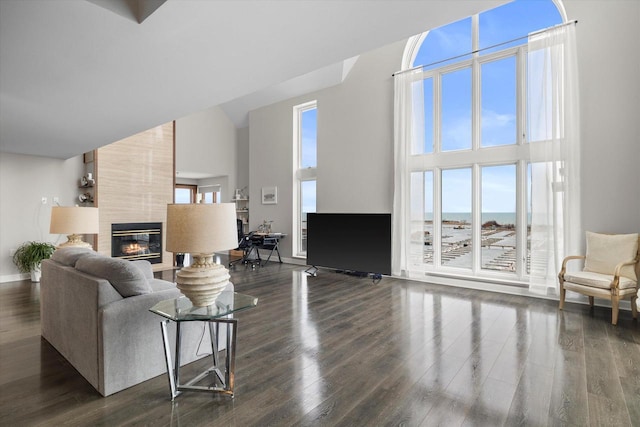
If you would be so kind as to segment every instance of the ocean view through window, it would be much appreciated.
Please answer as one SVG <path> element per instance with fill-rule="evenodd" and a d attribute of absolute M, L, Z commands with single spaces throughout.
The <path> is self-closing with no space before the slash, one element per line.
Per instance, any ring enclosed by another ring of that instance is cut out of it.
<path fill-rule="evenodd" d="M 408 69 L 440 61 L 412 72 L 413 107 L 409 109 L 413 127 L 424 131 L 414 133 L 407 147 L 407 172 L 409 176 L 409 196 L 406 202 L 408 226 L 406 230 L 406 270 L 413 276 L 417 273 L 439 272 L 466 276 L 499 278 L 516 283 L 527 284 L 530 269 L 531 201 L 531 182 L 529 144 L 538 135 L 528 135 L 529 119 L 527 109 L 527 34 L 562 23 L 562 16 L 553 0 L 515 0 L 515 1 L 430 31 L 409 42 L 403 68 Z M 509 41 L 519 37 L 523 39 L 480 52 L 468 53 L 478 49 Z M 416 102 L 415 93 L 420 94 L 420 100 Z"/>

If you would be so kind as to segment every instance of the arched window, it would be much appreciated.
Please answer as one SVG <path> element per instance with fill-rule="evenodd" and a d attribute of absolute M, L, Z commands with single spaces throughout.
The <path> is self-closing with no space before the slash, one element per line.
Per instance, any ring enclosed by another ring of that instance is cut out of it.
<path fill-rule="evenodd" d="M 474 276 L 500 277 L 515 282 L 524 281 L 529 272 L 528 239 L 530 228 L 530 193 L 529 178 L 531 167 L 524 147 L 529 143 L 527 112 L 527 34 L 565 22 L 564 10 L 552 0 L 516 0 L 509 3 L 416 36 L 408 41 L 403 60 L 403 69 L 421 66 L 424 101 L 424 137 L 421 143 L 412 145 L 409 156 L 410 218 L 409 232 L 411 241 L 409 259 L 413 271 L 420 270 Z"/>

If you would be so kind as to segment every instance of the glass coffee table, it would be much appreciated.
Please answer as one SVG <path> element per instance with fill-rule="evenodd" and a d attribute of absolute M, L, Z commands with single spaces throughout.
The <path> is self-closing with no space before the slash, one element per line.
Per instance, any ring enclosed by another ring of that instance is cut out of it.
<path fill-rule="evenodd" d="M 149 311 L 165 318 L 161 323 L 161 327 L 171 395 L 171 401 L 183 391 L 200 391 L 220 393 L 233 397 L 234 389 L 234 377 L 236 346 L 237 319 L 231 318 L 230 314 L 243 310 L 255 307 L 259 298 L 230 291 L 224 291 L 218 297 L 215 304 L 205 307 L 194 307 L 189 299 L 185 297 L 162 301 L 152 307 Z M 181 323 L 189 321 L 202 321 L 208 323 L 212 349 L 213 366 L 186 383 L 180 385 L 180 348 L 181 340 L 180 329 Z M 226 326 L 226 346 L 224 366 L 221 366 L 218 353 L 218 340 L 219 328 L 222 324 Z M 172 358 L 167 327 L 169 322 L 176 322 L 175 363 L 172 363 Z M 196 384 L 211 374 L 215 375 L 221 386 L 202 386 Z"/>

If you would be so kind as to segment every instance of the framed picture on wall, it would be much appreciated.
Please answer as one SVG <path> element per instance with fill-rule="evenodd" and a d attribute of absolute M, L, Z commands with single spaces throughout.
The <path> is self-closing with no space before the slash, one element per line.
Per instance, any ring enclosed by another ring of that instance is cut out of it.
<path fill-rule="evenodd" d="M 262 204 L 277 204 L 277 187 L 275 186 L 270 186 L 268 187 L 263 187 L 262 190 Z"/>

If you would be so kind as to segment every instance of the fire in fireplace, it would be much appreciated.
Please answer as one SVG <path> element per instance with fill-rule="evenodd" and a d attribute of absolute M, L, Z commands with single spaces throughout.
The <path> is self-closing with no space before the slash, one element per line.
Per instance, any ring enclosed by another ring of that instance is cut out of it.
<path fill-rule="evenodd" d="M 134 260 L 146 259 L 152 263 L 162 263 L 162 223 L 124 223 L 122 224 L 112 224 L 112 257 Z"/>

